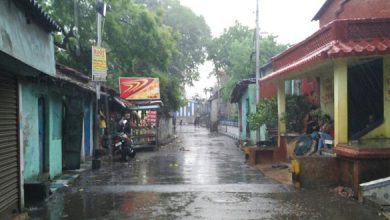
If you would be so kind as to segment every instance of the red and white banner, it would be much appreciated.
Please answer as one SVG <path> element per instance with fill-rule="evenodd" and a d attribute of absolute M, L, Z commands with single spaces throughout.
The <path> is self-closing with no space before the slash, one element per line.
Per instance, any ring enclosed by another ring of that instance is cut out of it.
<path fill-rule="evenodd" d="M 157 117 L 157 112 L 155 111 L 147 111 L 146 114 L 146 121 L 149 123 L 156 123 Z"/>

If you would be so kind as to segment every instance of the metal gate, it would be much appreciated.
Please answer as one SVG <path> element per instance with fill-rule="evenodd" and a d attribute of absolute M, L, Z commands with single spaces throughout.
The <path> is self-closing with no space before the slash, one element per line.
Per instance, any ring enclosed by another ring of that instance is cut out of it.
<path fill-rule="evenodd" d="M 0 75 L 0 219 L 5 210 L 12 210 L 18 208 L 19 200 L 19 183 L 19 165 L 18 118 L 18 88 L 16 79 L 5 75 Z"/>

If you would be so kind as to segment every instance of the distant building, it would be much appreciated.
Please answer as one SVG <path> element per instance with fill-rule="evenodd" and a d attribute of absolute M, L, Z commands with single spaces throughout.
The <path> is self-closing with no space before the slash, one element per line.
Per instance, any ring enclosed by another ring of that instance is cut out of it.
<path fill-rule="evenodd" d="M 180 107 L 180 109 L 176 111 L 176 117 L 181 118 L 189 118 L 195 116 L 195 112 L 197 105 L 198 104 L 194 101 L 188 101 L 188 104 L 186 106 Z"/>
<path fill-rule="evenodd" d="M 189 100 L 186 106 L 180 107 L 175 113 L 177 124 L 179 124 L 181 120 L 184 124 L 193 124 L 196 116 L 202 116 L 206 110 L 205 109 L 203 102 L 199 100 Z"/>

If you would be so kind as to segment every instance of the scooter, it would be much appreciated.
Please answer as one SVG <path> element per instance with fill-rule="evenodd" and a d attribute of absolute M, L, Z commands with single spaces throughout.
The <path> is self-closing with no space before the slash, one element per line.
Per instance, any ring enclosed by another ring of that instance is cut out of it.
<path fill-rule="evenodd" d="M 131 138 L 128 137 L 126 133 L 122 132 L 117 135 L 118 136 L 113 137 L 113 148 L 112 146 L 113 151 L 113 155 L 121 155 L 121 159 L 125 161 L 127 161 L 131 158 L 134 158 L 136 154 L 136 152 L 133 147 L 133 143 L 131 139 Z"/>

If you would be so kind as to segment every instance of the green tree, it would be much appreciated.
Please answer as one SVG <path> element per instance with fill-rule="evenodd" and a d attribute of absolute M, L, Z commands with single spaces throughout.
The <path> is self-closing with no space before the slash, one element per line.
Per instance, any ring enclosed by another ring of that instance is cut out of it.
<path fill-rule="evenodd" d="M 289 132 L 295 132 L 299 133 L 303 132 L 305 116 L 309 112 L 310 108 L 310 104 L 307 100 L 307 97 L 303 96 L 291 95 L 286 95 L 286 111 L 282 118 L 282 119 L 286 124 L 286 130 Z M 276 128 L 278 121 L 278 106 L 276 96 L 269 99 L 261 99 L 257 105 L 256 112 L 250 113 L 248 117 L 249 125 L 251 130 L 255 130 L 259 128 L 264 124 L 269 128 Z"/>
<path fill-rule="evenodd" d="M 259 129 L 264 123 L 268 128 L 276 128 L 278 123 L 278 109 L 277 98 L 273 97 L 269 99 L 263 99 L 259 101 L 257 105 L 256 112 L 248 114 L 248 118 L 249 126 L 251 130 L 255 130 Z"/>
<path fill-rule="evenodd" d="M 91 65 L 91 46 L 95 44 L 96 40 L 96 26 L 95 28 L 96 13 L 94 8 L 95 1 L 89 0 L 77 0 L 76 6 L 73 1 L 49 0 L 40 0 L 39 2 L 43 5 L 52 18 L 54 18 L 59 24 L 61 31 L 54 34 L 54 38 L 56 57 L 57 62 L 73 67 L 85 73 L 90 73 Z M 75 10 L 75 5 L 77 10 Z"/>
<path fill-rule="evenodd" d="M 254 30 L 237 22 L 233 26 L 225 30 L 221 36 L 212 40 L 208 48 L 208 59 L 213 62 L 215 68 L 214 72 L 219 78 L 221 72 L 225 73 L 226 79 L 218 80 L 222 83 L 223 91 L 223 98 L 228 99 L 236 82 L 255 73 L 255 50 L 254 46 L 255 42 L 255 30 Z M 275 55 L 286 49 L 287 45 L 278 44 L 276 41 L 276 36 L 272 35 L 260 36 L 260 52 L 261 50 L 260 64 L 264 65 Z"/>
<path fill-rule="evenodd" d="M 136 0 L 136 2 L 143 4 L 155 11 L 162 14 L 164 24 L 172 28 L 179 36 L 177 47 L 178 52 L 173 55 L 172 63 L 169 67 L 169 72 L 180 79 L 183 83 L 192 84 L 193 81 L 199 78 L 198 66 L 204 62 L 206 58 L 207 46 L 211 39 L 211 35 L 210 30 L 203 17 L 202 16 L 198 16 L 190 9 L 184 6 L 182 6 L 178 0 Z"/>
<path fill-rule="evenodd" d="M 181 36 L 170 27 L 163 24 L 163 20 L 162 13 L 149 10 L 145 5 L 135 4 L 131 1 L 125 0 L 108 0 L 106 1 L 111 7 L 104 21 L 104 29 L 102 45 L 107 49 L 108 67 L 108 85 L 114 88 L 118 87 L 118 77 L 123 76 L 155 76 L 160 77 L 161 96 L 166 110 L 175 110 L 181 104 L 183 97 L 183 87 L 179 80 L 171 77 L 169 71 L 173 58 L 179 53 L 177 42 Z M 91 47 L 96 44 L 96 19 L 95 0 L 77 0 L 73 1 L 53 0 L 39 0 L 46 10 L 60 25 L 61 31 L 55 34 L 56 57 L 57 61 L 77 69 L 87 74 L 91 73 Z"/>
<path fill-rule="evenodd" d="M 150 76 L 154 71 L 158 71 L 168 73 L 168 68 L 172 60 L 173 55 L 177 53 L 176 44 L 178 36 L 172 29 L 162 24 L 162 19 L 160 15 L 150 11 L 144 6 L 137 4 L 130 3 L 126 0 L 115 0 L 110 4 L 112 8 L 112 12 L 107 14 L 105 28 L 105 46 L 110 49 L 108 56 L 110 66 L 112 79 L 110 81 L 116 83 L 111 85 L 116 86 L 117 81 L 114 77 L 125 76 Z"/>

